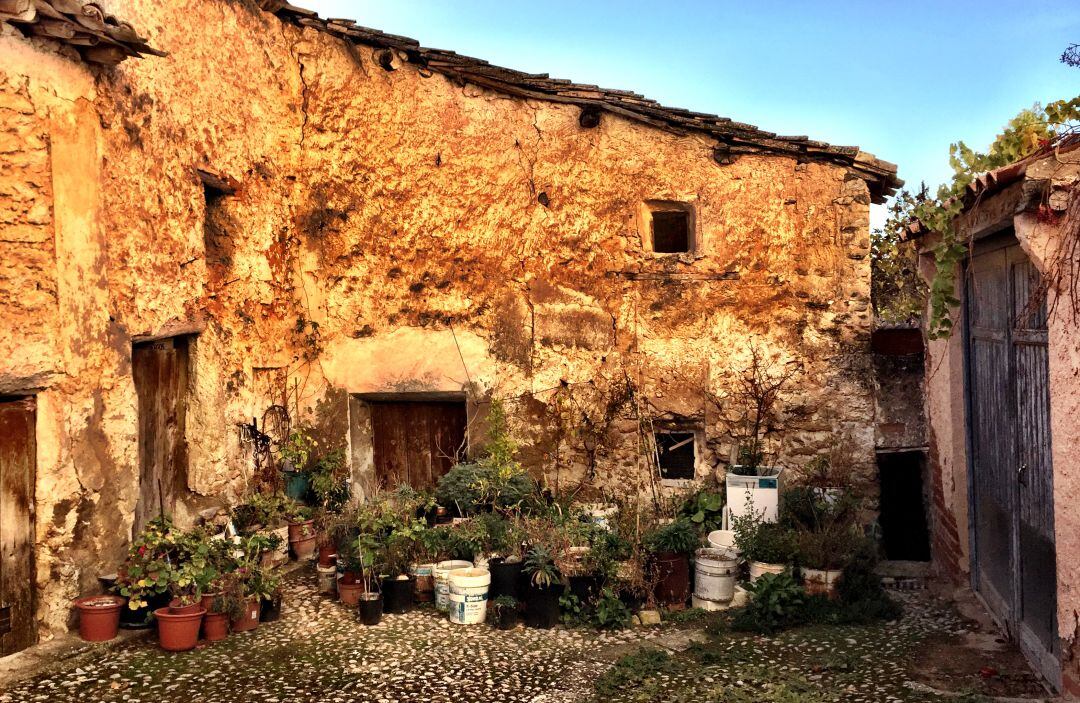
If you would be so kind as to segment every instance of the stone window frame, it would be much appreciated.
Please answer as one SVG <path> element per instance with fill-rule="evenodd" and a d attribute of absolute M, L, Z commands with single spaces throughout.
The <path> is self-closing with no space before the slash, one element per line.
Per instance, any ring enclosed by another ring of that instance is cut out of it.
<path fill-rule="evenodd" d="M 691 260 L 701 258 L 703 250 L 702 236 L 699 228 L 695 204 L 691 202 L 668 199 L 649 199 L 642 202 L 639 213 L 639 232 L 643 250 L 654 258 L 663 259 L 677 258 L 685 260 Z M 686 252 L 656 252 L 654 248 L 653 225 L 653 214 L 662 212 L 676 212 L 685 213 L 687 217 L 688 237 L 688 247 Z"/>
<path fill-rule="evenodd" d="M 653 436 L 661 434 L 692 434 L 694 451 L 694 474 L 692 478 L 665 478 L 659 466 L 657 466 L 661 486 L 665 488 L 679 489 L 686 488 L 694 484 L 701 476 L 705 475 L 704 469 L 705 441 L 705 429 L 698 423 L 677 423 L 667 424 L 657 424 L 653 430 Z"/>

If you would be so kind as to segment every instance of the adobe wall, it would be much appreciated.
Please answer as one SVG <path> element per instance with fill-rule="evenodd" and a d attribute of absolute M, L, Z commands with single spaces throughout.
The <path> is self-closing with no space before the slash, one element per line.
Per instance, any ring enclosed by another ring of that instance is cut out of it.
<path fill-rule="evenodd" d="M 262 413 L 287 377 L 309 421 L 341 445 L 350 443 L 349 395 L 376 392 L 467 390 L 477 404 L 504 397 L 529 468 L 572 483 L 585 473 L 590 453 L 558 421 L 572 419 L 561 403 L 580 403 L 596 415 L 626 377 L 636 386 L 639 415 L 697 421 L 704 431 L 699 475 L 723 471 L 732 451 L 699 387 L 719 388 L 744 361 L 751 340 L 779 359 L 802 363 L 781 463 L 798 463 L 849 435 L 860 467 L 873 476 L 874 410 L 871 380 L 867 185 L 839 166 L 750 154 L 725 167 L 712 160 L 709 138 L 673 135 L 606 113 L 597 129 L 582 129 L 575 106 L 513 99 L 396 62 L 392 72 L 379 67 L 368 48 L 349 48 L 330 36 L 289 26 L 240 2 L 197 0 L 157 3 L 114 0 L 107 9 L 129 20 L 170 56 L 127 61 L 115 69 L 89 68 L 49 47 L 0 36 L 1 193 L 13 195 L 0 210 L 0 293 L 10 334 L 0 337 L 1 392 L 36 392 L 39 398 L 37 487 L 39 615 L 45 634 L 67 627 L 68 599 L 93 587 L 123 554 L 138 494 L 137 409 L 130 368 L 132 340 L 178 331 L 195 332 L 188 434 L 190 499 L 178 510 L 181 521 L 210 501 L 237 499 L 251 468 L 236 425 Z M 695 255 L 654 258 L 642 244 L 643 202 L 675 200 L 693 205 L 701 245 Z M 606 429 L 594 465 L 601 482 L 643 481 L 637 423 L 621 410 Z M 197 168 L 232 177 L 240 190 L 206 206 Z M 362 455 L 352 448 L 357 480 L 366 478 Z"/>

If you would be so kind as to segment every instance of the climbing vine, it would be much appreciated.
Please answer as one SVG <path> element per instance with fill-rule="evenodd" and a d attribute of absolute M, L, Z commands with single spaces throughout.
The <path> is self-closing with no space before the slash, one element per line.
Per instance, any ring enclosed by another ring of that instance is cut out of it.
<path fill-rule="evenodd" d="M 961 141 L 951 145 L 949 161 L 954 173 L 951 182 L 940 187 L 935 195 L 931 196 L 925 184 L 918 193 L 901 192 L 894 202 L 882 236 L 885 240 L 899 241 L 915 222 L 925 230 L 938 233 L 942 237 L 933 250 L 936 270 L 927 292 L 929 303 L 928 335 L 932 340 L 950 336 L 954 324 L 953 313 L 959 302 L 955 295 L 957 271 L 969 249 L 955 227 L 955 219 L 965 207 L 964 196 L 966 188 L 982 173 L 1005 166 L 1042 151 L 1049 152 L 1067 135 L 1080 133 L 1080 96 L 1069 100 L 1061 100 L 1042 106 L 1038 104 L 1021 112 L 1010 121 L 985 152 L 976 151 Z"/>

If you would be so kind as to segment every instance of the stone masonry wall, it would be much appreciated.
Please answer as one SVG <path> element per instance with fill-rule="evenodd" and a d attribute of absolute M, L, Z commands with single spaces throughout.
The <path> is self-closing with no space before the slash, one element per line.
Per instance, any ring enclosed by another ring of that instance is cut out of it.
<path fill-rule="evenodd" d="M 633 408 L 620 407 L 593 454 L 565 430 L 567 397 L 596 413 L 628 378 L 639 391 L 637 411 L 659 421 L 693 421 L 702 431 L 700 476 L 723 473 L 732 448 L 701 388 L 718 391 L 747 360 L 750 342 L 780 362 L 802 363 L 779 463 L 795 465 L 847 437 L 868 477 L 873 471 L 874 411 L 871 387 L 867 184 L 840 166 L 751 154 L 723 167 L 712 160 L 710 139 L 672 134 L 605 113 L 598 129 L 579 127 L 577 107 L 510 98 L 421 71 L 397 59 L 389 72 L 371 54 L 313 30 L 299 30 L 240 1 L 194 0 L 160 3 L 113 0 L 107 10 L 129 20 L 169 55 L 94 70 L 12 35 L 0 37 L 0 191 L 7 196 L 0 212 L 0 294 L 11 335 L 0 338 L 0 391 L 38 393 L 38 582 L 43 633 L 67 627 L 67 599 L 96 586 L 96 576 L 113 570 L 127 543 L 138 490 L 137 409 L 131 370 L 131 341 L 180 331 L 196 332 L 187 423 L 190 498 L 177 510 L 183 522 L 205 505 L 241 497 L 251 468 L 236 429 L 281 395 L 272 388 L 287 378 L 305 416 L 333 441 L 349 446 L 358 482 L 371 473 L 357 406 L 356 394 L 411 391 L 467 391 L 478 417 L 490 399 L 504 399 L 530 469 L 565 482 L 580 480 L 592 465 L 601 485 L 644 471 Z M 700 245 L 693 255 L 654 257 L 642 237 L 647 201 L 676 201 L 693 206 Z M 196 168 L 236 179 L 236 194 L 206 199 Z"/>

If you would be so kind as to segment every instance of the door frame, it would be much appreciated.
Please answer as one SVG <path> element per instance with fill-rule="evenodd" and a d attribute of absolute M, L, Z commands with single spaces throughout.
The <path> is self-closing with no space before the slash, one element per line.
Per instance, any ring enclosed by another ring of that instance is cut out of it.
<path fill-rule="evenodd" d="M 38 473 L 37 458 L 37 434 L 38 404 L 36 394 L 1 394 L 0 403 L 25 403 L 30 417 L 30 430 L 29 435 L 30 475 L 28 479 L 28 545 L 29 557 L 28 578 L 29 582 L 28 623 L 29 634 L 24 645 L 8 654 L 14 654 L 36 644 L 39 640 L 37 619 L 38 613 L 38 596 L 36 584 L 37 562 L 37 520 L 36 505 Z M 0 657 L 7 656 L 0 649 Z"/>
<path fill-rule="evenodd" d="M 1060 654 L 1055 650 L 1060 646 L 1056 634 L 1049 650 L 1022 620 L 1022 557 L 1020 547 L 1020 486 L 1018 482 L 1010 494 L 1013 499 L 1013 520 L 1010 541 L 1011 552 L 1008 557 L 1012 578 L 1012 596 L 1010 600 L 1001 596 L 991 584 L 983 584 L 979 568 L 980 552 L 977 526 L 978 496 L 975 470 L 976 448 L 974 418 L 974 375 L 971 346 L 972 340 L 970 307 L 972 303 L 970 270 L 973 257 L 1020 245 L 1010 221 L 985 232 L 973 242 L 962 268 L 962 304 L 958 307 L 961 317 L 965 424 L 970 580 L 972 590 L 999 628 L 1015 641 L 1035 671 L 1058 692 L 1062 686 Z M 1011 267 L 1007 262 L 1008 308 L 1007 352 L 1011 361 L 1014 354 L 1013 323 L 1013 279 Z M 1016 405 L 1015 379 L 1010 379 L 1009 394 L 1010 403 Z M 1019 463 L 1019 445 L 1013 442 L 1014 463 Z M 1015 407 L 1009 411 L 1015 417 Z"/>

